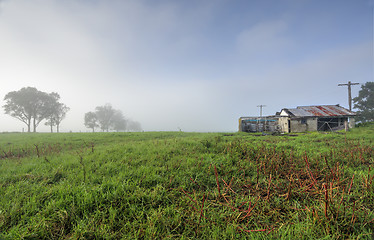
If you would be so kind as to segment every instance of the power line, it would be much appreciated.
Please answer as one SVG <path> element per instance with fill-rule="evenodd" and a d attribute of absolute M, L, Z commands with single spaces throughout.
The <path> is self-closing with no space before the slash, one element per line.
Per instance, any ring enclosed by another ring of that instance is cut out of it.
<path fill-rule="evenodd" d="M 338 84 L 338 86 L 348 86 L 348 97 L 349 109 L 351 112 L 352 107 L 352 103 L 351 90 L 351 85 L 357 85 L 360 83 L 351 83 L 351 81 L 347 81 L 349 82 L 346 84 Z"/>

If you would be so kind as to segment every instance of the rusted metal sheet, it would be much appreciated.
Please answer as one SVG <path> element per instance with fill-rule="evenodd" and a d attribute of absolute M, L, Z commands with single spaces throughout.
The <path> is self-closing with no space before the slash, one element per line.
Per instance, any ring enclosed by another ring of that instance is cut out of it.
<path fill-rule="evenodd" d="M 312 116 L 321 117 L 334 117 L 349 116 L 353 116 L 357 115 L 353 112 L 349 110 L 337 105 L 321 105 L 319 106 L 300 106 L 295 109 L 286 109 L 296 117 L 314 117 Z"/>
<path fill-rule="evenodd" d="M 329 109 L 334 112 L 335 112 L 340 115 L 353 115 L 351 114 L 355 115 L 355 114 L 347 109 L 340 107 L 328 105 L 325 107 Z"/>

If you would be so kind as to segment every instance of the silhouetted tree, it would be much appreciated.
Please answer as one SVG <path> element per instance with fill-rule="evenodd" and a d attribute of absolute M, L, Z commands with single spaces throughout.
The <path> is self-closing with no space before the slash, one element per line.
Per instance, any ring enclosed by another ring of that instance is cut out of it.
<path fill-rule="evenodd" d="M 3 106 L 5 113 L 23 122 L 27 125 L 28 131 L 29 133 L 31 130 L 31 124 L 33 127 L 33 131 L 36 132 L 36 129 L 40 122 L 49 117 L 49 106 L 51 99 L 50 95 L 44 92 L 42 92 L 32 87 L 27 87 L 20 89 L 22 90 L 9 92 L 4 98 L 7 103 Z"/>
<path fill-rule="evenodd" d="M 102 131 L 106 131 L 108 132 L 111 126 L 115 111 L 110 104 L 107 104 L 103 106 L 99 106 L 95 108 L 95 113 L 97 117 L 98 122 Z"/>
<path fill-rule="evenodd" d="M 125 131 L 126 129 L 126 120 L 122 112 L 119 110 L 114 109 L 110 104 L 107 104 L 103 106 L 99 106 L 95 108 L 95 112 L 89 112 L 85 114 L 85 126 L 89 128 L 92 128 L 94 133 L 95 126 L 96 127 L 100 127 L 102 131 L 107 131 L 111 130 L 120 131 Z"/>
<path fill-rule="evenodd" d="M 117 131 L 117 132 L 121 131 L 125 131 L 126 129 L 126 121 L 124 117 L 122 112 L 120 110 L 116 110 L 112 118 L 111 124 L 110 124 L 113 130 Z"/>
<path fill-rule="evenodd" d="M 53 132 L 53 126 L 55 125 L 54 123 L 53 114 L 55 110 L 54 110 L 57 106 L 58 105 L 58 101 L 60 98 L 59 94 L 52 92 L 53 93 L 49 94 L 49 97 L 47 101 L 46 107 L 48 111 L 48 115 L 47 121 L 45 124 L 46 126 L 50 126 L 50 131 Z"/>
<path fill-rule="evenodd" d="M 354 104 L 354 108 L 356 108 L 360 110 L 356 112 L 358 113 L 357 120 L 365 122 L 368 121 L 374 121 L 374 82 L 367 82 L 361 86 L 361 90 L 359 91 L 359 95 L 353 99 Z"/>
<path fill-rule="evenodd" d="M 98 120 L 96 114 L 97 113 L 91 112 L 87 112 L 85 115 L 84 120 L 84 124 L 87 128 L 91 128 L 93 132 L 95 132 L 95 128 L 98 127 L 99 127 Z"/>
<path fill-rule="evenodd" d="M 51 93 L 50 95 L 49 93 L 49 98 L 47 106 L 48 108 L 48 119 L 45 125 L 50 126 L 51 130 L 52 133 L 53 131 L 53 126 L 56 126 L 56 131 L 59 132 L 59 128 L 61 121 L 65 118 L 66 114 L 70 109 L 69 107 L 68 107 L 64 104 L 59 102 L 60 97 L 59 94 L 55 93 Z"/>
<path fill-rule="evenodd" d="M 62 120 L 66 117 L 66 113 L 71 109 L 64 104 L 63 103 L 59 103 L 57 109 L 56 107 L 56 111 L 53 116 L 55 123 L 54 121 L 56 128 L 57 132 L 59 132 L 59 128 Z"/>
<path fill-rule="evenodd" d="M 138 132 L 142 131 L 141 125 L 140 123 L 136 121 L 128 120 L 127 123 L 127 130 L 130 131 L 134 132 Z"/>

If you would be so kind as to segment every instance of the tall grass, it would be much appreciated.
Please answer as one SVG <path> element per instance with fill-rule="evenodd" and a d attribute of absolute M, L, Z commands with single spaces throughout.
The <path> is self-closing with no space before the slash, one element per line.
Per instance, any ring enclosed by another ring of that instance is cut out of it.
<path fill-rule="evenodd" d="M 148 133 L 84 133 L 54 134 L 0 134 L 0 238 L 9 239 L 267 239 L 278 238 L 323 239 L 371 238 L 374 227 L 374 189 L 373 185 L 374 171 L 373 126 L 355 129 L 348 133 L 310 133 L 297 135 L 267 136 L 239 133 L 194 133 L 172 132 Z"/>

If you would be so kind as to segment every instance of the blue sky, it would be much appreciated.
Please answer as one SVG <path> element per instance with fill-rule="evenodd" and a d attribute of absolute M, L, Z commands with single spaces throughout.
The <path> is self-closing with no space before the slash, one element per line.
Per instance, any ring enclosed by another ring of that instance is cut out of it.
<path fill-rule="evenodd" d="M 139 121 L 146 131 L 182 130 L 187 131 L 236 131 L 239 116 L 255 116 L 259 114 L 258 104 L 264 104 L 263 114 L 270 115 L 284 108 L 303 105 L 336 104 L 347 106 L 347 89 L 336 85 L 350 81 L 362 83 L 373 80 L 373 0 L 250 0 L 173 1 L 157 0 L 0 0 L 0 82 L 0 100 L 9 92 L 30 85 L 46 92 L 58 92 L 62 99 L 71 109 L 61 127 L 62 131 L 86 131 L 83 122 L 84 113 L 91 111 L 97 106 L 111 103 L 115 109 L 121 109 L 127 117 Z M 0 131 L 21 131 L 25 125 L 0 111 Z M 360 88 L 354 85 L 352 95 L 356 96 Z M 40 126 L 39 131 L 48 131 L 48 127 Z"/>

